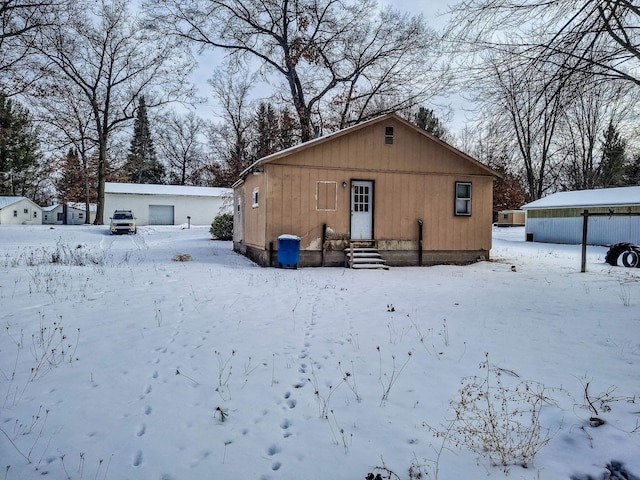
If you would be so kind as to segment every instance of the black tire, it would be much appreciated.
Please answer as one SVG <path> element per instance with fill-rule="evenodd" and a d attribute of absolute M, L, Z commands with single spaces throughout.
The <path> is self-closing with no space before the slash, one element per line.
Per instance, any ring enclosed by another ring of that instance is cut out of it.
<path fill-rule="evenodd" d="M 639 266 L 640 260 L 640 256 L 637 251 L 632 250 L 628 250 L 622 253 L 622 262 L 625 267 L 629 267 L 634 268 Z"/>
<path fill-rule="evenodd" d="M 629 250 L 629 243 L 625 242 L 623 243 L 619 243 L 612 246 L 607 253 L 605 258 L 605 262 L 613 266 L 618 266 L 619 264 L 620 257 L 624 252 Z"/>

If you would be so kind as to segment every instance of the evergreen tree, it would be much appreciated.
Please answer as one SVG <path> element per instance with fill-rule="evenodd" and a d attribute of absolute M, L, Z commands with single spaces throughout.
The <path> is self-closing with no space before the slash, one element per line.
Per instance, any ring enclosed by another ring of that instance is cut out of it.
<path fill-rule="evenodd" d="M 282 150 L 292 147 L 296 144 L 296 122 L 290 111 L 285 108 L 281 113 L 280 118 L 278 136 L 278 148 Z"/>
<path fill-rule="evenodd" d="M 426 131 L 437 138 L 443 138 L 446 132 L 440 121 L 432 110 L 421 106 L 415 116 L 415 124 L 420 128 Z"/>
<path fill-rule="evenodd" d="M 148 184 L 159 184 L 163 183 L 165 168 L 157 159 L 154 145 L 152 140 L 147 113 L 147 109 L 144 97 L 140 97 L 139 103 L 134 122 L 134 132 L 128 156 L 124 168 L 127 177 L 130 182 Z"/>
<path fill-rule="evenodd" d="M 625 171 L 625 175 L 626 185 L 633 186 L 640 186 L 640 154 L 636 154 L 631 162 L 626 166 Z"/>
<path fill-rule="evenodd" d="M 620 186 L 625 184 L 625 167 L 626 143 L 614 125 L 610 122 L 608 127 L 605 131 L 602 152 L 602 159 L 600 165 L 600 183 L 603 188 Z"/>
<path fill-rule="evenodd" d="M 0 93 L 0 195 L 17 195 L 34 197 L 39 183 L 38 146 L 39 142 L 33 127 L 31 116 L 28 110 Z"/>
<path fill-rule="evenodd" d="M 278 150 L 278 146 L 277 142 L 279 129 L 276 114 L 271 104 L 261 102 L 256 113 L 256 132 L 255 149 L 254 157 L 256 160 L 273 153 Z"/>

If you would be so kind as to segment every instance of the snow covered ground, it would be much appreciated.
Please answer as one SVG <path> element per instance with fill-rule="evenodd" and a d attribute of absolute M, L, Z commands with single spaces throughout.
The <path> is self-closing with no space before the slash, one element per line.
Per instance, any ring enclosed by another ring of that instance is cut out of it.
<path fill-rule="evenodd" d="M 306 479 L 362 480 L 369 472 L 384 479 L 436 478 L 601 479 L 611 461 L 621 462 L 630 473 L 640 475 L 640 270 L 605 265 L 606 247 L 589 247 L 587 273 L 580 273 L 580 246 L 525 243 L 522 228 L 495 229 L 492 261 L 466 266 L 445 266 L 367 271 L 331 268 L 288 270 L 258 267 L 232 252 L 231 243 L 211 241 L 207 227 L 140 227 L 138 235 L 112 237 L 106 227 L 86 226 L 0 226 L 0 479 L 41 479 Z M 491 465 L 501 452 L 518 464 L 518 448 L 523 455 L 538 451 L 529 467 Z M 540 426 L 537 436 L 523 437 L 531 431 L 531 410 Z M 190 261 L 173 261 L 178 254 L 190 255 Z M 461 404 L 460 390 L 470 393 Z"/>

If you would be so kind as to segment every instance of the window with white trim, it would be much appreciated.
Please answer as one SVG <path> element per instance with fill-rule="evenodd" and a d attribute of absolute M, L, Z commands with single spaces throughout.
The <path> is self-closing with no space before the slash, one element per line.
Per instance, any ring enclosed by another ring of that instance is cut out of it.
<path fill-rule="evenodd" d="M 253 208 L 257 208 L 259 205 L 259 187 L 257 187 L 253 189 L 252 194 L 252 206 Z"/>
<path fill-rule="evenodd" d="M 455 215 L 462 216 L 470 216 L 471 214 L 472 188 L 472 184 L 469 182 L 455 182 Z"/>

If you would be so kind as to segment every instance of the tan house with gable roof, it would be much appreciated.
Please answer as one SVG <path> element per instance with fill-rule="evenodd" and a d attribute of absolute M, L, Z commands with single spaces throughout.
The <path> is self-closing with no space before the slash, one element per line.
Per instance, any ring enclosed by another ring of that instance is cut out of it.
<path fill-rule="evenodd" d="M 300 237 L 300 266 L 335 266 L 348 264 L 353 247 L 367 246 L 377 251 L 387 265 L 429 265 L 446 263 L 465 264 L 488 258 L 491 246 L 492 202 L 493 183 L 498 174 L 483 164 L 394 114 L 390 114 L 313 140 L 259 159 L 243 172 L 234 186 L 234 249 L 264 266 L 277 264 L 278 237 L 284 233 Z"/>

